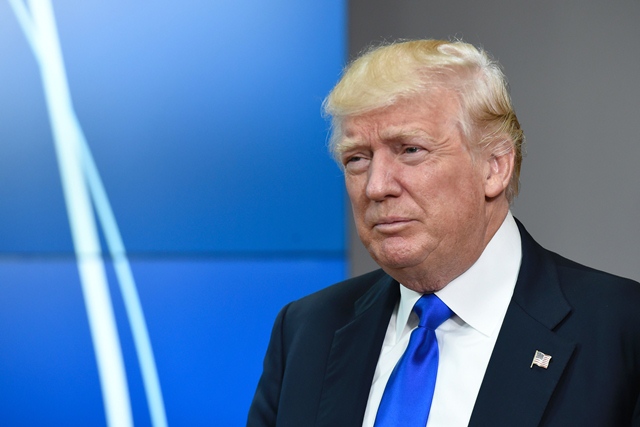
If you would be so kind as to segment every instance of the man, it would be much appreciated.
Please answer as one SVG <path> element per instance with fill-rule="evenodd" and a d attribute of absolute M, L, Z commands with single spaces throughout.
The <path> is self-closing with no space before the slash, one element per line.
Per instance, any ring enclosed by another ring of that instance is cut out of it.
<path fill-rule="evenodd" d="M 359 236 L 381 270 L 342 282 L 286 306 L 279 314 L 274 327 L 261 378 L 249 413 L 248 426 L 347 426 L 412 425 L 406 420 L 418 414 L 415 426 L 640 426 L 640 284 L 576 264 L 540 247 L 509 212 L 510 201 L 517 195 L 523 135 L 511 104 L 503 74 L 486 53 L 466 43 L 425 40 L 393 44 L 370 51 L 351 64 L 324 104 L 333 121 L 332 150 L 342 166 Z M 436 356 L 411 368 L 403 367 L 414 354 L 423 314 L 417 307 L 428 297 L 449 312 L 437 326 L 428 351 Z M 434 385 L 424 391 L 404 391 L 409 377 L 419 388 L 430 382 L 405 369 L 419 369 L 429 364 Z M 405 393 L 401 399 L 389 397 L 396 393 Z"/>

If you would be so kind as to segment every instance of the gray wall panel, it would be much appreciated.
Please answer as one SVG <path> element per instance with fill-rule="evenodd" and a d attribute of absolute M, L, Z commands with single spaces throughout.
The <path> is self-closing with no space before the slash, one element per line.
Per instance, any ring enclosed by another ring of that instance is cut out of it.
<path fill-rule="evenodd" d="M 640 240 L 640 167 L 640 139 L 637 128 L 640 121 L 640 0 L 501 1 L 466 2 L 456 1 L 391 1 L 351 0 L 349 7 L 350 56 L 356 54 L 371 43 L 399 38 L 462 38 L 466 41 L 484 46 L 503 64 L 511 85 L 515 106 L 527 138 L 526 156 L 523 163 L 521 193 L 512 210 L 541 244 L 579 262 L 607 271 L 640 280 L 639 244 Z M 351 230 L 351 274 L 358 274 L 376 267 Z"/>

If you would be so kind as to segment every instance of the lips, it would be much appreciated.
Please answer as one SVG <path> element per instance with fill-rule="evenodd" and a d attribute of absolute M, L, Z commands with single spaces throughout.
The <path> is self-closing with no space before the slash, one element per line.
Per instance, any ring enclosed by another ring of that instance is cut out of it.
<path fill-rule="evenodd" d="M 378 220 L 374 222 L 373 229 L 379 232 L 387 234 L 395 233 L 403 230 L 413 222 L 413 220 L 409 218 L 399 217 L 387 217 Z"/>

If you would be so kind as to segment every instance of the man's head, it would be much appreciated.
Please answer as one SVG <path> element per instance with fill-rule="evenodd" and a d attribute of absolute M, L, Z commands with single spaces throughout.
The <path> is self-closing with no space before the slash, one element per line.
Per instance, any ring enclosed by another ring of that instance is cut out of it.
<path fill-rule="evenodd" d="M 517 193 L 523 135 L 512 107 L 504 76 L 499 67 L 485 52 L 465 43 L 426 40 L 392 44 L 368 52 L 352 63 L 325 101 L 325 109 L 333 120 L 332 151 L 345 170 L 345 179 L 360 237 L 372 256 L 387 272 L 407 286 L 423 292 L 440 289 L 472 265 L 504 219 L 510 202 Z"/>
<path fill-rule="evenodd" d="M 517 196 L 524 137 L 511 102 L 506 79 L 499 65 L 484 50 L 460 41 L 451 42 L 440 40 L 417 40 L 386 45 L 369 50 L 350 64 L 337 84 L 326 99 L 324 105 L 325 111 L 332 119 L 332 135 L 330 147 L 336 159 L 340 162 L 340 151 L 341 125 L 344 118 L 393 105 L 401 99 L 428 94 L 432 89 L 446 87 L 456 92 L 460 106 L 458 121 L 469 143 L 475 152 L 493 144 L 511 145 L 504 150 L 513 149 L 515 156 L 514 173 L 506 195 L 510 201 Z M 503 139 L 502 135 L 508 136 L 508 140 Z"/>

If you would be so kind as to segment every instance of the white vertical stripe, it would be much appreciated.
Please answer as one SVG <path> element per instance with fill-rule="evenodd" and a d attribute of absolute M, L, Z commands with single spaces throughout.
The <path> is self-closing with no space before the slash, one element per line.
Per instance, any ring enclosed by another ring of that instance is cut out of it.
<path fill-rule="evenodd" d="M 113 317 L 100 250 L 96 227 L 92 216 L 85 214 L 92 206 L 87 207 L 86 184 L 91 195 L 111 254 L 131 327 L 151 416 L 152 425 L 156 427 L 167 427 L 167 422 L 158 375 L 144 316 L 132 273 L 118 227 L 96 166 L 81 128 L 74 113 L 67 85 L 63 62 L 57 38 L 48 39 L 56 45 L 41 44 L 42 37 L 38 33 L 38 24 L 32 20 L 21 0 L 9 0 L 43 71 L 43 82 L 48 76 L 55 85 L 45 85 L 45 91 L 56 92 L 50 97 L 58 108 L 49 108 L 56 141 L 67 141 L 67 149 L 74 153 L 58 157 L 68 206 L 69 213 L 74 239 L 90 322 L 97 325 L 92 336 L 110 333 L 103 330 L 108 321 L 91 321 L 92 317 L 110 316 L 103 311 L 106 306 Z M 78 178 L 76 169 L 68 167 L 67 161 L 82 162 L 85 182 Z M 48 33 L 57 34 L 50 3 L 45 14 L 52 21 Z M 94 342 L 97 355 L 111 351 L 101 342 Z M 83 285 L 86 283 L 95 283 L 104 282 L 103 293 Z M 105 390 L 112 390 L 114 385 L 103 384 Z M 56 126 L 62 133 L 62 139 L 56 136 Z M 109 304 L 96 306 L 95 301 L 102 301 Z M 116 330 L 114 326 L 117 349 L 120 353 Z M 57 56 L 53 61 L 49 55 L 52 51 Z M 31 6 L 32 12 L 37 6 L 33 0 Z M 60 66 L 51 70 L 51 64 L 56 64 Z M 105 393 L 105 407 L 107 407 L 107 398 Z M 107 410 L 108 417 L 112 411 Z M 88 258 L 83 254 L 91 254 Z M 121 421 L 115 421 L 119 426 Z"/>
<path fill-rule="evenodd" d="M 129 395 L 121 350 L 100 248 L 99 239 L 89 195 L 83 175 L 82 162 L 82 134 L 73 110 L 60 49 L 52 8 L 49 0 L 30 0 L 29 4 L 32 18 L 31 27 L 25 26 L 29 22 L 25 17 L 25 10 L 13 2 L 14 8 L 27 37 L 34 48 L 34 53 L 39 63 L 51 124 L 71 230 L 96 357 L 108 426 L 128 427 L 133 425 Z"/>
<path fill-rule="evenodd" d="M 107 244 L 114 263 L 115 269 L 129 320 L 138 357 L 153 427 L 166 427 L 167 423 L 165 410 L 157 371 L 150 340 L 138 293 L 122 239 L 111 207 L 105 190 L 89 148 L 83 138 L 83 160 L 84 170 L 97 212 L 98 218 L 102 226 Z"/>

